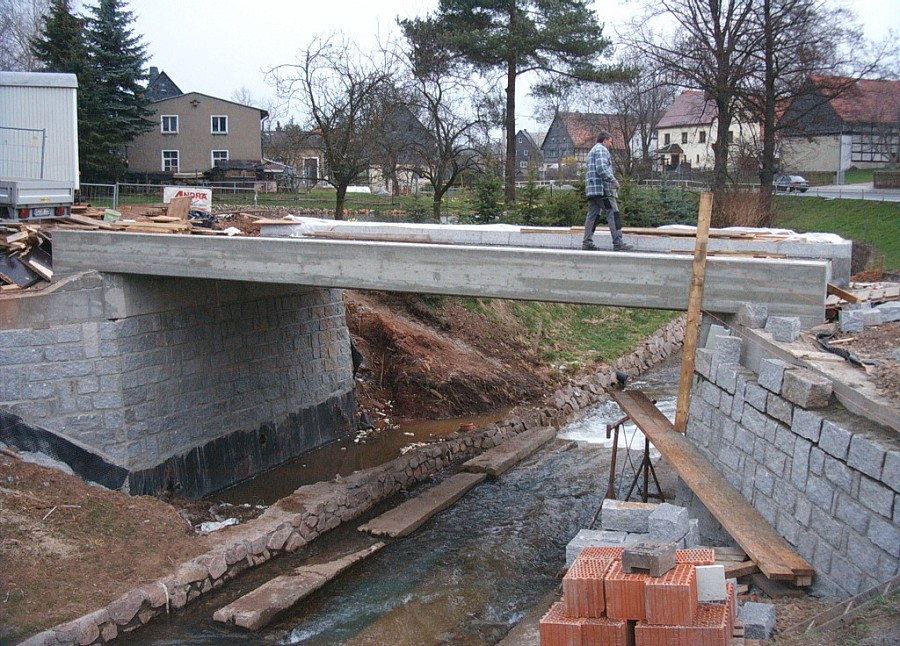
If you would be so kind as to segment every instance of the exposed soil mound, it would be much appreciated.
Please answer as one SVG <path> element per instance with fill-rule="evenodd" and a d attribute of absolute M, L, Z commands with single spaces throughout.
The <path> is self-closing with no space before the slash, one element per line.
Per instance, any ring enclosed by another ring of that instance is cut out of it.
<path fill-rule="evenodd" d="M 357 348 L 364 357 L 363 367 L 357 372 L 360 409 L 383 408 L 389 401 L 394 416 L 409 418 L 435 418 L 473 414 L 537 398 L 547 391 L 550 381 L 540 360 L 514 325 L 508 325 L 496 310 L 493 316 L 478 315 L 464 308 L 457 299 L 424 299 L 417 297 L 345 291 L 348 326 Z"/>

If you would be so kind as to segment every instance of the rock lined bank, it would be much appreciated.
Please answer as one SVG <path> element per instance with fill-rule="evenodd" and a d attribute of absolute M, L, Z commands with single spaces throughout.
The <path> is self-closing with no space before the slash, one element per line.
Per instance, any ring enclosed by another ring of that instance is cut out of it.
<path fill-rule="evenodd" d="M 639 348 L 592 375 L 576 378 L 553 393 L 542 405 L 517 407 L 502 421 L 472 431 L 456 433 L 426 445 L 416 446 L 391 462 L 332 481 L 303 486 L 265 511 L 261 516 L 244 525 L 229 527 L 221 532 L 220 544 L 205 554 L 180 565 L 170 576 L 134 589 L 103 608 L 79 618 L 44 631 L 22 642 L 21 646 L 57 646 L 63 644 L 93 645 L 109 642 L 148 623 L 155 617 L 182 608 L 202 595 L 219 588 L 245 571 L 281 555 L 295 552 L 326 532 L 359 517 L 379 502 L 426 481 L 435 474 L 456 465 L 527 430 L 548 426 L 559 427 L 574 413 L 606 399 L 605 390 L 616 383 L 615 371 L 623 371 L 633 377 L 665 359 L 680 348 L 684 336 L 685 316 L 673 320 L 646 339 Z"/>

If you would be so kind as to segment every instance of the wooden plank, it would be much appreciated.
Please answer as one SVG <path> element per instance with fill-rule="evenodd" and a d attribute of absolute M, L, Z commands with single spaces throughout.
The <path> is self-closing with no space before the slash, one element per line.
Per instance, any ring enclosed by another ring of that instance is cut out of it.
<path fill-rule="evenodd" d="M 858 303 L 860 299 L 856 295 L 837 286 L 831 283 L 827 283 L 827 293 L 830 295 L 835 295 L 849 303 Z"/>
<path fill-rule="evenodd" d="M 759 572 L 759 567 L 754 561 L 745 561 L 740 563 L 728 564 L 725 565 L 725 578 L 738 578 L 754 574 Z"/>
<path fill-rule="evenodd" d="M 637 390 L 619 391 L 612 390 L 610 394 L 623 410 L 661 453 L 695 494 L 768 578 L 793 581 L 795 585 L 801 580 L 814 574 L 812 566 L 791 548 L 784 538 L 774 530 L 761 514 L 746 501 L 739 493 L 687 438 L 675 431 L 671 423 L 642 392 Z"/>
<path fill-rule="evenodd" d="M 713 197 L 711 193 L 706 192 L 701 194 L 698 220 L 697 235 L 692 270 L 692 278 L 689 291 L 688 310 L 682 353 L 679 387 L 676 405 L 675 430 L 683 434 L 686 428 L 699 331 L 702 301 L 704 288 L 709 227 L 713 202 Z"/>

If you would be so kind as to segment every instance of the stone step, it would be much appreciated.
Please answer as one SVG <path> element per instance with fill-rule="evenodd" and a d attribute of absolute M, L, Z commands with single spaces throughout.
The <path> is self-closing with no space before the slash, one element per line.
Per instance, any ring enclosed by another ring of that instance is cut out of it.
<path fill-rule="evenodd" d="M 314 592 L 355 564 L 375 553 L 386 545 L 382 542 L 378 542 L 367 548 L 331 562 L 299 567 L 294 570 L 293 574 L 282 575 L 273 579 L 215 612 L 212 619 L 219 622 L 234 625 L 253 630 L 258 630 L 266 626 L 279 614 L 289 609 L 301 600 Z"/>
<path fill-rule="evenodd" d="M 529 456 L 550 441 L 556 437 L 557 429 L 550 427 L 540 427 L 526 431 L 479 455 L 466 462 L 461 466 L 463 471 L 475 473 L 484 473 L 492 477 L 498 477 L 509 469 Z"/>
<path fill-rule="evenodd" d="M 409 535 L 433 516 L 449 507 L 469 491 L 488 477 L 484 474 L 458 473 L 414 498 L 406 501 L 397 507 L 373 519 L 359 527 L 359 531 L 367 532 L 377 536 L 396 538 Z"/>

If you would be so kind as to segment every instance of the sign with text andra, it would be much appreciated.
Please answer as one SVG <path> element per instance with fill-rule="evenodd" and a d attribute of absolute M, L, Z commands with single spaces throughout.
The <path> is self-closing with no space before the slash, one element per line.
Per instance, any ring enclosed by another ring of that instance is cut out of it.
<path fill-rule="evenodd" d="M 163 189 L 163 203 L 168 204 L 173 198 L 186 196 L 191 198 L 191 203 L 190 210 L 211 213 L 212 192 L 211 188 L 165 186 Z"/>

